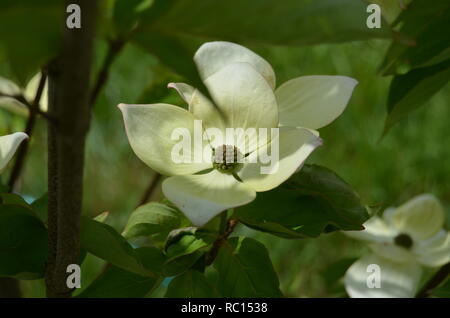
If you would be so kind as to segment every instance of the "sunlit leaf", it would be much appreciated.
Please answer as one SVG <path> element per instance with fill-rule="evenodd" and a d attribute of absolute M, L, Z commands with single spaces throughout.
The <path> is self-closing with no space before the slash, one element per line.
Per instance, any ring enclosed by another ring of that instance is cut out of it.
<path fill-rule="evenodd" d="M 129 238 L 140 236 L 144 236 L 164 232 L 168 232 L 180 226 L 182 215 L 174 209 L 160 203 L 152 202 L 139 207 L 131 214 L 123 233 L 124 237 Z"/>

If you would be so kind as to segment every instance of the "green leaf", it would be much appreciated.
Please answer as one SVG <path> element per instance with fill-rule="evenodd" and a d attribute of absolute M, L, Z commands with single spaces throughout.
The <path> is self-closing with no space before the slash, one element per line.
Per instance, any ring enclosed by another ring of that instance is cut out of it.
<path fill-rule="evenodd" d="M 20 0 L 12 4 L 7 5 L 0 10 L 0 50 L 4 51 L 6 55 L 5 61 L 10 65 L 14 78 L 24 87 L 30 78 L 40 70 L 40 68 L 58 54 L 60 47 L 63 21 L 65 12 L 62 2 L 57 0 L 46 1 L 42 4 L 32 0 Z"/>
<path fill-rule="evenodd" d="M 81 247 L 92 254 L 111 263 L 116 266 L 134 273 L 145 276 L 155 276 L 155 273 L 145 268 L 141 262 L 136 252 L 126 240 L 110 226 L 90 219 L 85 217 L 83 217 L 81 221 L 81 235 L 80 239 Z"/>
<path fill-rule="evenodd" d="M 37 279 L 43 277 L 47 255 L 47 231 L 43 223 L 36 217 L 31 214 L 29 209 L 19 205 L 4 204 L 0 206 L 0 276 L 6 276 L 15 277 L 21 279 Z"/>
<path fill-rule="evenodd" d="M 48 194 L 46 193 L 39 198 L 35 200 L 31 203 L 31 207 L 32 209 L 41 220 L 45 223 L 47 222 L 48 216 Z"/>
<path fill-rule="evenodd" d="M 432 291 L 431 294 L 433 296 L 443 298 L 450 298 L 450 279 L 446 279 L 448 280 L 442 284 L 442 285 Z"/>
<path fill-rule="evenodd" d="M 204 274 L 198 271 L 194 270 L 190 270 L 174 278 L 170 283 L 164 297 L 169 298 L 212 298 L 219 297 L 219 295 L 216 288 L 211 285 L 207 280 Z"/>
<path fill-rule="evenodd" d="M 113 19 L 116 27 L 119 34 L 126 34 L 136 26 L 138 22 L 139 18 L 143 11 L 147 10 L 151 5 L 152 0 L 116 0 L 113 12 Z"/>
<path fill-rule="evenodd" d="M 252 228 L 286 238 L 294 238 L 317 237 L 323 232 L 328 232 L 338 230 L 363 230 L 362 224 L 369 218 L 366 208 L 361 204 L 359 197 L 351 187 L 331 170 L 317 165 L 305 165 L 299 173 L 295 174 L 286 182 L 276 189 L 267 192 L 259 193 L 255 201 L 245 206 L 236 209 L 235 216 L 243 223 Z"/>
<path fill-rule="evenodd" d="M 170 239 L 170 243 L 166 244 L 166 259 L 163 270 L 163 274 L 166 276 L 173 276 L 181 273 L 192 267 L 205 253 L 209 248 L 215 238 L 214 236 L 209 233 L 200 231 L 191 232 L 194 230 L 190 229 L 183 232 L 183 231 L 176 235 L 175 238 Z"/>
<path fill-rule="evenodd" d="M 0 196 L 0 203 L 4 204 L 8 204 L 19 205 L 28 209 L 32 208 L 30 206 L 20 195 L 12 193 L 1 193 Z"/>
<path fill-rule="evenodd" d="M 181 215 L 175 210 L 163 204 L 152 202 L 138 207 L 131 215 L 122 235 L 128 239 L 139 236 L 147 236 L 153 234 L 164 232 L 168 232 L 180 226 L 181 224 Z"/>
<path fill-rule="evenodd" d="M 221 247 L 217 257 L 213 264 L 219 274 L 218 278 L 217 287 L 223 297 L 283 297 L 279 287 L 279 282 L 265 246 L 256 240 L 244 237 L 233 237 L 226 241 Z"/>
<path fill-rule="evenodd" d="M 156 0 L 156 2 L 171 2 L 172 5 L 169 10 L 152 24 L 151 28 L 165 34 L 181 34 L 220 39 L 282 45 L 299 45 L 323 43 L 330 43 L 391 37 L 391 30 L 384 20 L 380 29 L 370 29 L 365 25 L 368 15 L 366 11 L 367 3 L 359 0 L 284 0 L 281 6 L 279 0 L 233 0 L 221 1 L 199 0 L 170 1 L 166 0 Z"/>
<path fill-rule="evenodd" d="M 450 59 L 432 66 L 415 69 L 404 75 L 399 75 L 395 76 L 390 85 L 388 100 L 388 116 L 385 124 L 384 135 L 396 123 L 407 116 L 412 111 L 423 105 L 449 82 L 450 78 Z"/>
<path fill-rule="evenodd" d="M 401 24 L 400 32 L 405 35 L 413 38 L 412 43 L 393 42 L 389 48 L 381 68 L 384 75 L 400 73 L 403 68 L 414 68 L 424 66 L 429 66 L 441 62 L 450 57 L 445 51 L 450 47 L 450 39 L 444 30 L 450 29 L 450 2 L 447 0 L 438 0 L 434 1 L 432 6 L 428 0 L 413 0 L 406 10 L 403 10 L 397 19 L 397 24 Z"/>
<path fill-rule="evenodd" d="M 111 265 L 110 267 L 88 286 L 77 298 L 139 298 L 143 297 L 158 286 L 162 281 L 161 277 L 151 277 L 138 275 Z"/>

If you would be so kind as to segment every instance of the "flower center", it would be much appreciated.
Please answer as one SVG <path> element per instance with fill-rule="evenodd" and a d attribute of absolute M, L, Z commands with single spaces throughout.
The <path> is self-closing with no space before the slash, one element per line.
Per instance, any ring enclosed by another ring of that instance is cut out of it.
<path fill-rule="evenodd" d="M 396 245 L 409 249 L 412 247 L 413 243 L 413 241 L 411 237 L 407 234 L 401 233 L 395 237 L 394 242 Z"/>
<path fill-rule="evenodd" d="M 239 165 L 240 159 L 242 158 L 242 154 L 240 152 L 237 147 L 230 145 L 223 145 L 216 147 L 213 151 L 213 167 L 219 171 L 225 173 L 230 173 L 234 172 Z"/>

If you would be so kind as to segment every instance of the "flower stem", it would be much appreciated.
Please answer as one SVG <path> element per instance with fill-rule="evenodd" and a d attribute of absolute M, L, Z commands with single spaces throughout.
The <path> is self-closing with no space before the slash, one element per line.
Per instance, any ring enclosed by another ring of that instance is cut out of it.
<path fill-rule="evenodd" d="M 232 233 L 239 222 L 239 220 L 238 219 L 230 218 L 226 223 L 225 231 L 215 240 L 211 249 L 207 255 L 206 256 L 206 266 L 208 266 L 212 264 L 217 256 L 220 248 L 227 239 Z M 225 217 L 226 217 L 226 213 L 224 212 Z"/>

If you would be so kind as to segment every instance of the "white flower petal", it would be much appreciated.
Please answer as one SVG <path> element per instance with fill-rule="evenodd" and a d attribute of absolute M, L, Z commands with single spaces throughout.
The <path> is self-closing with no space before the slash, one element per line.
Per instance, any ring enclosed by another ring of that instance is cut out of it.
<path fill-rule="evenodd" d="M 205 83 L 213 99 L 225 121 L 226 128 L 237 128 L 246 132 L 250 130 L 249 137 L 245 143 L 247 146 L 244 152 L 247 153 L 256 149 L 256 140 L 255 136 L 259 128 L 274 128 L 278 127 L 278 112 L 274 94 L 270 87 L 261 75 L 248 63 L 234 63 L 226 66 L 208 78 Z"/>
<path fill-rule="evenodd" d="M 233 63 L 225 67 L 208 78 L 205 83 L 212 97 L 221 111 L 224 113 L 227 121 L 227 127 L 242 128 L 254 128 L 267 127 L 265 128 L 277 127 L 278 121 L 278 115 L 277 106 L 274 94 L 266 82 L 258 72 L 248 63 Z"/>
<path fill-rule="evenodd" d="M 258 159 L 256 163 L 244 163 L 242 169 L 237 173 L 243 182 L 259 192 L 263 191 L 267 191 L 276 187 L 289 178 L 305 161 L 315 148 L 321 145 L 322 140 L 307 129 L 301 128 L 283 127 L 279 129 L 279 160 L 272 158 L 275 162 L 262 162 L 264 154 L 270 154 L 268 158 L 278 151 L 275 147 L 272 151 L 268 151 L 274 143 L 274 140 L 269 144 L 259 148 L 258 150 L 249 155 L 248 160 Z M 263 174 L 261 169 L 265 170 Z"/>
<path fill-rule="evenodd" d="M 16 95 L 20 94 L 20 88 L 12 81 L 6 78 L 0 76 L 0 92 L 7 95 Z"/>
<path fill-rule="evenodd" d="M 11 159 L 22 141 L 28 138 L 26 134 L 22 132 L 15 133 L 3 136 L 0 136 L 0 174 L 4 170 L 6 166 Z"/>
<path fill-rule="evenodd" d="M 168 178 L 163 182 L 162 187 L 164 195 L 178 207 L 194 225 L 201 226 L 205 224 L 219 213 L 228 209 L 246 204 L 254 200 L 256 196 L 255 191 L 237 180 L 231 175 L 221 173 L 216 170 L 213 170 L 206 174 L 202 174 L 187 176 L 176 176 Z"/>
<path fill-rule="evenodd" d="M 369 244 L 369 246 L 375 254 L 392 261 L 399 262 L 411 262 L 415 260 L 415 255 L 409 250 L 403 247 L 394 244 L 394 238 L 389 242 L 377 243 Z"/>
<path fill-rule="evenodd" d="M 187 84 L 183 83 L 170 83 L 167 87 L 176 89 L 180 96 L 185 100 L 189 107 L 189 111 L 193 114 L 196 119 L 202 120 L 202 124 L 204 129 L 211 128 L 217 128 L 221 131 L 225 131 L 225 127 L 224 120 L 216 106 L 205 96 L 197 89 Z"/>
<path fill-rule="evenodd" d="M 167 104 L 137 105 L 132 105 L 120 104 L 119 107 L 122 112 L 125 124 L 127 134 L 131 147 L 139 158 L 150 167 L 161 174 L 170 175 L 180 175 L 191 174 L 211 167 L 211 163 L 206 161 L 201 161 L 201 156 L 204 144 L 199 144 L 194 142 L 194 116 L 188 111 L 176 106 Z M 194 145 L 185 151 L 176 152 L 183 157 L 174 161 L 172 155 L 175 145 L 190 140 L 189 145 Z M 174 131 L 180 132 L 180 136 L 173 135 Z M 196 158 L 200 159 L 196 162 Z"/>
<path fill-rule="evenodd" d="M 41 73 L 37 73 L 37 74 L 33 76 L 27 84 L 24 91 L 24 95 L 27 100 L 31 102 L 33 102 L 36 96 L 36 94 L 41 78 Z M 46 80 L 39 102 L 40 110 L 46 112 L 48 109 L 48 81 Z"/>
<path fill-rule="evenodd" d="M 429 238 L 442 229 L 445 219 L 443 208 L 437 198 L 430 194 L 422 194 L 408 201 L 396 209 L 392 216 L 392 220 L 394 224 L 400 232 L 404 232 L 411 235 L 414 241 Z"/>
<path fill-rule="evenodd" d="M 355 298 L 409 298 L 414 297 L 418 286 L 422 271 L 420 266 L 416 262 L 408 263 L 401 263 L 393 262 L 373 254 L 369 254 L 360 259 L 350 266 L 345 275 L 345 288 L 350 297 Z M 373 284 L 375 276 L 374 270 L 378 264 L 380 271 L 380 285 Z M 372 264 L 375 264 L 375 266 L 368 267 Z"/>
<path fill-rule="evenodd" d="M 187 84 L 183 83 L 169 83 L 167 87 L 175 89 L 187 104 L 190 105 L 191 103 L 192 95 L 196 89 L 193 87 Z"/>
<path fill-rule="evenodd" d="M 216 42 L 209 42 L 202 45 L 197 51 L 194 57 L 194 60 L 197 65 L 200 74 L 203 80 L 205 80 L 212 75 L 226 66 L 238 62 L 250 63 L 266 80 L 273 90 L 275 87 L 275 74 L 270 64 L 261 57 L 252 51 L 240 45 L 234 43 L 219 41 Z"/>
<path fill-rule="evenodd" d="M 353 238 L 362 240 L 370 242 L 377 242 L 379 243 L 392 242 L 393 237 L 397 234 L 395 230 L 386 223 L 384 219 L 375 216 L 366 221 L 363 225 L 365 229 L 361 231 L 344 231 L 343 233 Z"/>
<path fill-rule="evenodd" d="M 279 109 L 279 115 L 280 125 L 285 126 L 300 126 L 314 129 L 318 129 L 329 124 L 333 121 L 344 111 L 356 85 L 357 81 L 351 78 L 343 76 L 304 76 L 289 80 L 276 89 L 275 93 Z"/>
<path fill-rule="evenodd" d="M 416 246 L 414 246 L 414 252 L 418 254 L 418 261 L 423 265 L 433 267 L 438 267 L 450 262 L 450 233 L 442 230 L 432 237 L 426 240 L 417 242 Z"/>

